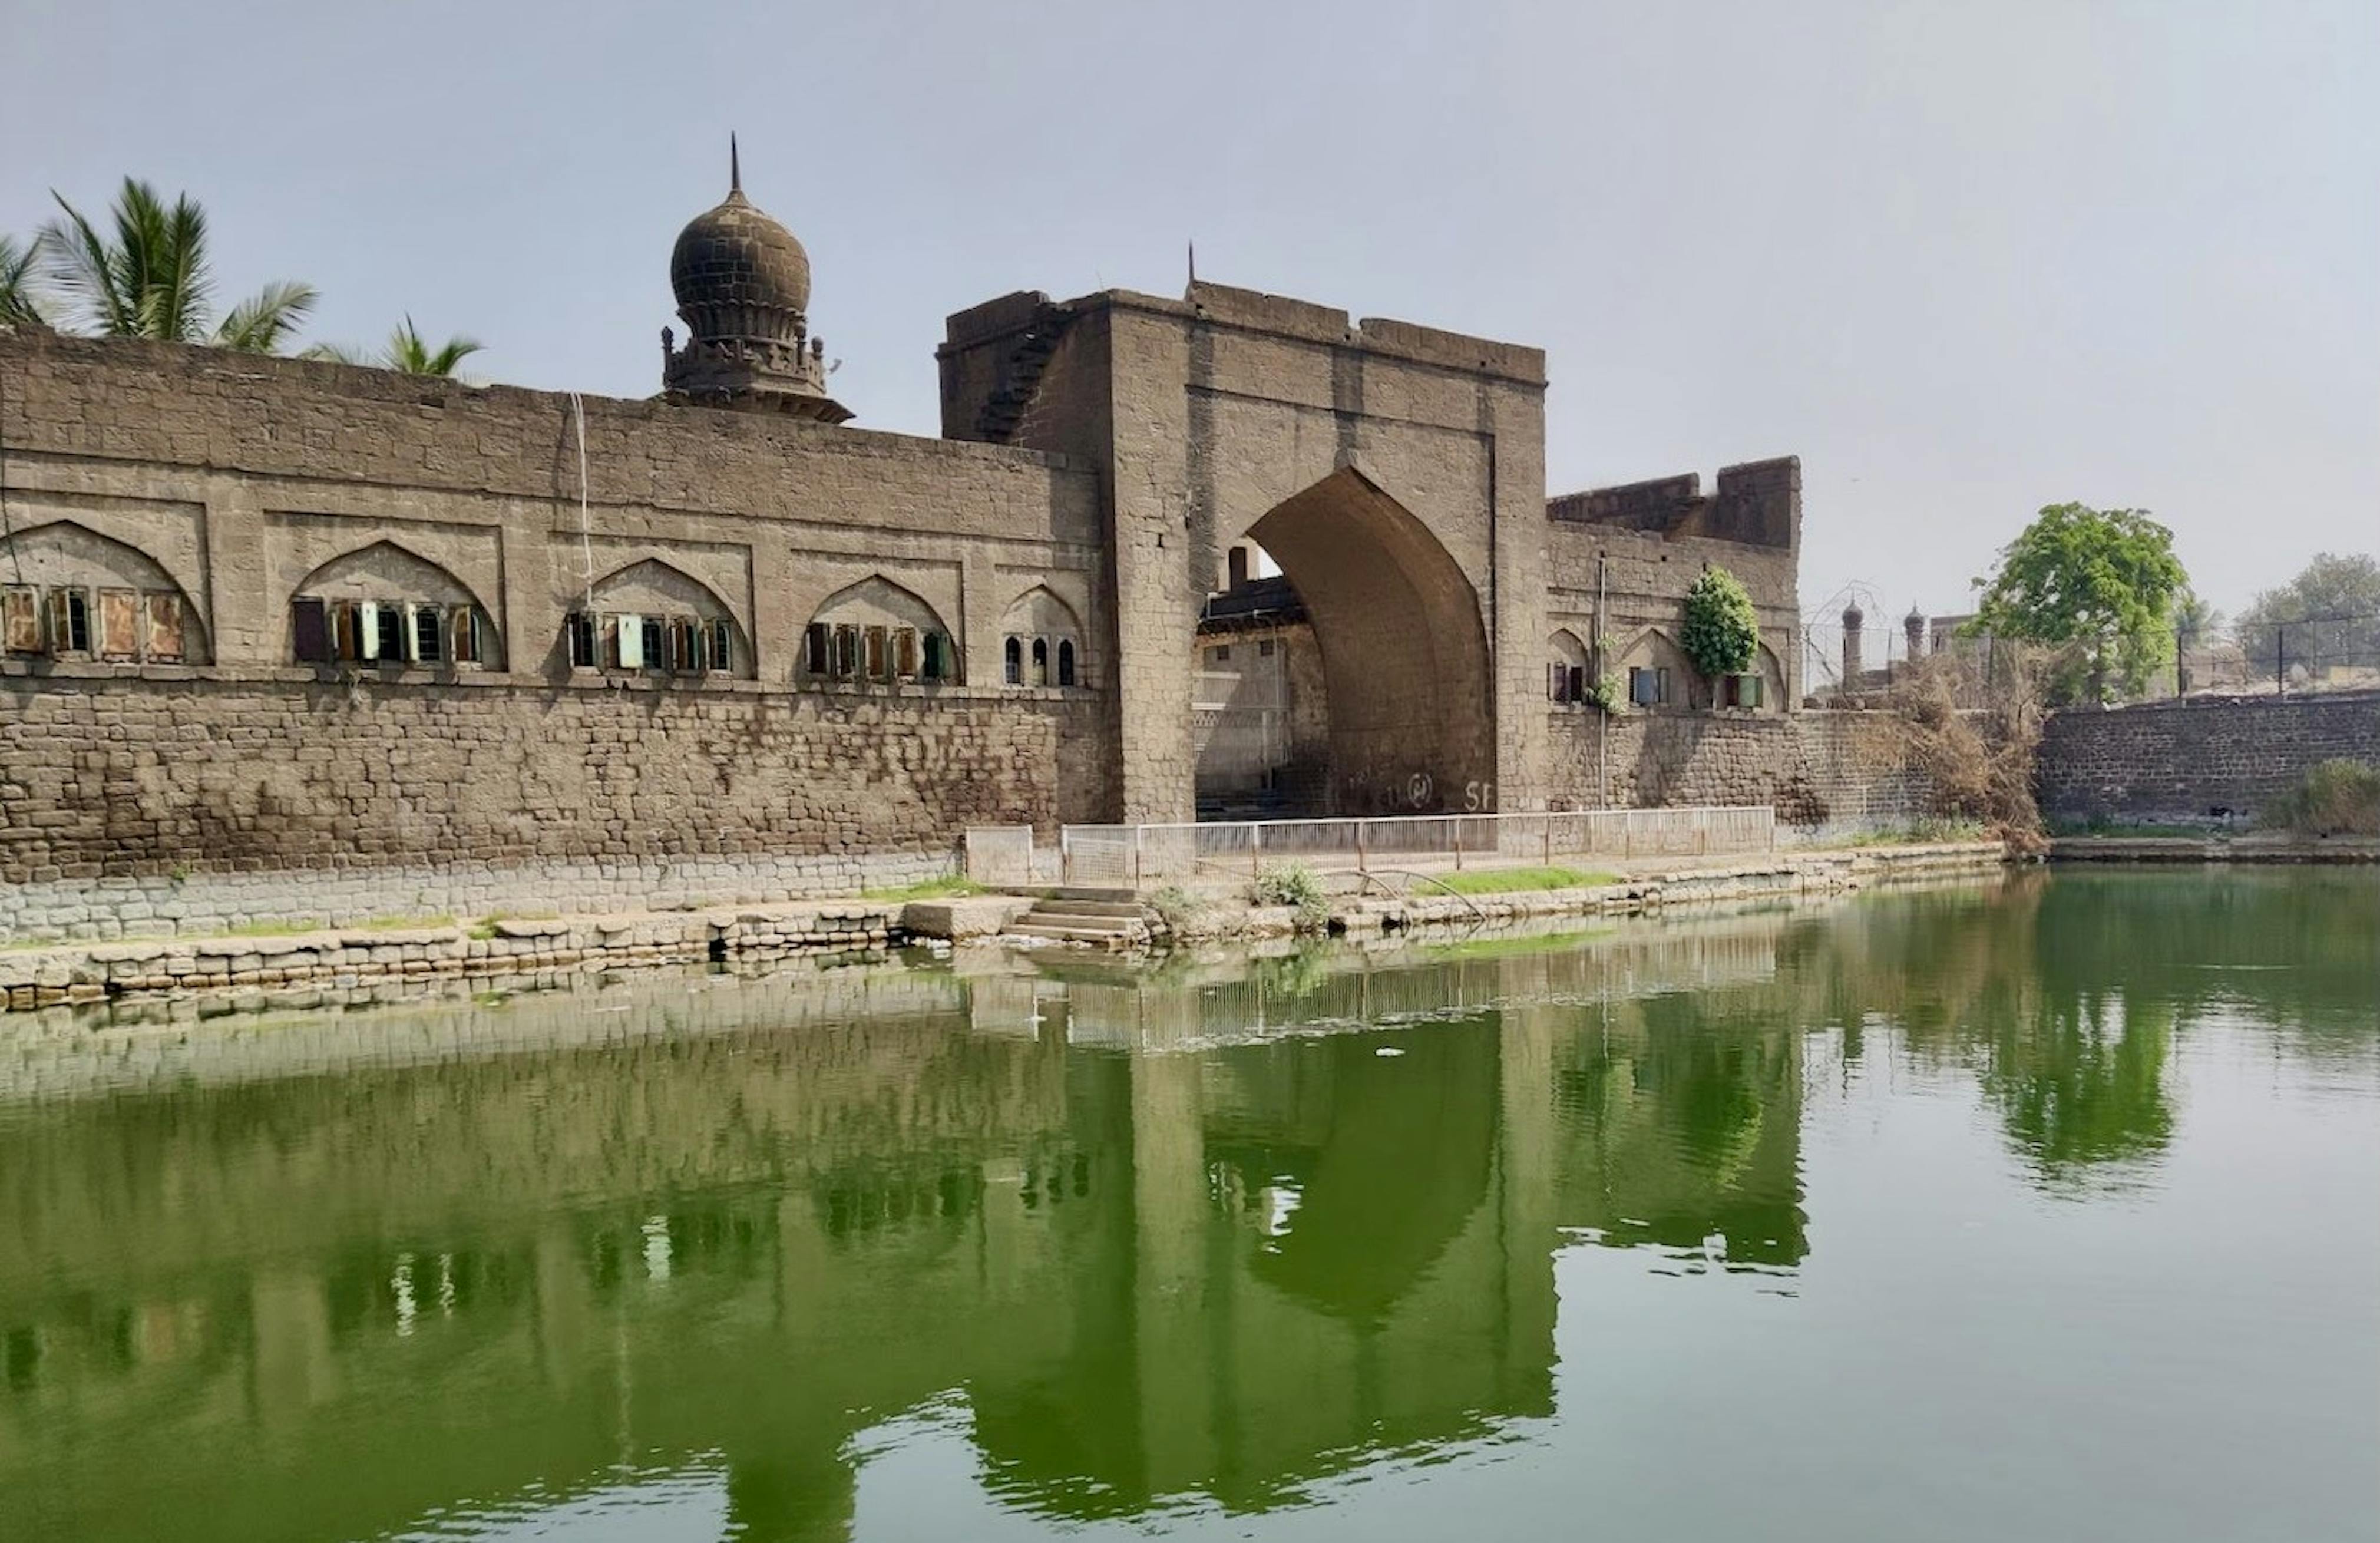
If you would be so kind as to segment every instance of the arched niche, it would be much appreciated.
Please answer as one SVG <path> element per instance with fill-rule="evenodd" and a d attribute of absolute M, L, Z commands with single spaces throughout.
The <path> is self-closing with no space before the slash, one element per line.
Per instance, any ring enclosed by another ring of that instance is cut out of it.
<path fill-rule="evenodd" d="M 757 672 L 751 639 L 726 601 L 703 581 L 658 558 L 644 558 L 621 566 L 595 581 L 565 617 L 563 644 L 572 669 L 639 675 L 723 675 L 750 679 Z"/>
<path fill-rule="evenodd" d="M 1631 709 L 1647 711 L 1687 708 L 1709 693 L 1686 654 L 1670 632 L 1658 627 L 1641 628 L 1617 653 L 1615 674 L 1621 702 Z"/>
<path fill-rule="evenodd" d="M 1549 700 L 1561 704 L 1577 704 L 1585 702 L 1593 686 L 1590 651 L 1584 641 L 1567 627 L 1555 629 L 1548 640 L 1547 650 Z"/>
<path fill-rule="evenodd" d="M 912 590 L 880 575 L 872 575 L 829 595 L 806 625 L 799 674 L 806 685 L 820 686 L 907 682 L 953 684 L 963 676 L 959 650 L 946 623 L 931 604 Z"/>
<path fill-rule="evenodd" d="M 368 664 L 382 668 L 465 666 L 503 669 L 504 649 L 491 613 L 470 588 L 448 569 L 391 541 L 380 541 L 340 555 L 319 565 L 295 587 L 287 607 L 289 656 L 301 662 Z"/>
<path fill-rule="evenodd" d="M 1320 654 L 1328 699 L 1333 803 L 1340 813 L 1435 812 L 1494 807 L 1494 725 L 1488 646 L 1475 591 L 1460 565 L 1422 520 L 1354 468 L 1343 468 L 1274 507 L 1249 528 L 1248 536 L 1274 559 L 1305 606 Z"/>
<path fill-rule="evenodd" d="M 10 655 L 80 657 L 124 662 L 207 662 L 212 657 L 205 624 L 188 594 L 162 565 L 140 550 L 71 520 L 57 520 L 18 532 L 0 543 L 0 643 Z"/>
<path fill-rule="evenodd" d="M 1037 585 L 1016 597 L 1002 614 L 1002 679 L 1008 685 L 1075 686 L 1087 684 L 1084 630 L 1078 614 L 1067 601 L 1046 585 Z"/>

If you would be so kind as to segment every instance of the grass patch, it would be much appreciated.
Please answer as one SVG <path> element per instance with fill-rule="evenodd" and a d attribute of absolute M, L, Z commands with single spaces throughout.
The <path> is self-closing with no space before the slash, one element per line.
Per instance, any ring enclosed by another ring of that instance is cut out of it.
<path fill-rule="evenodd" d="M 878 901 L 895 902 L 967 897 L 988 893 L 985 886 L 961 876 L 944 876 L 904 887 L 868 889 L 861 892 L 861 898 Z"/>
<path fill-rule="evenodd" d="M 235 938 L 291 936 L 334 929 L 322 918 L 310 919 L 261 920 L 241 923 L 224 929 L 220 936 Z"/>
<path fill-rule="evenodd" d="M 1826 844 L 1833 848 L 1856 848 L 1985 840 L 1990 832 L 1983 822 L 1972 820 L 1927 818 L 1903 825 L 1886 826 L 1844 836 Z"/>
<path fill-rule="evenodd" d="M 1596 870 L 1585 870 L 1555 866 L 1534 866 L 1515 868 L 1448 872 L 1429 875 L 1448 889 L 1464 895 L 1554 891 L 1607 885 L 1621 881 L 1616 874 Z M 1417 882 L 1415 892 L 1426 893 L 1433 886 Z"/>
<path fill-rule="evenodd" d="M 451 913 L 418 916 L 376 917 L 368 919 L 358 925 L 363 930 L 390 930 L 447 927 L 455 926 L 455 918 Z"/>

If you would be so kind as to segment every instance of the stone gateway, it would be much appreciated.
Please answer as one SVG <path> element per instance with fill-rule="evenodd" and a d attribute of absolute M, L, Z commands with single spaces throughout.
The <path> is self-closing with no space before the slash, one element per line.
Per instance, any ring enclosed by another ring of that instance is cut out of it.
<path fill-rule="evenodd" d="M 18 331 L 0 343 L 0 881 L 23 884 L 197 871 L 949 853 L 968 824 L 1193 819 L 1207 768 L 1238 777 L 1265 808 L 1309 815 L 1534 809 L 1703 796 L 1807 801 L 1810 736 L 1798 730 L 1800 468 L 1791 457 L 1597 492 L 1546 497 L 1542 352 L 1202 282 L 1182 296 L 1011 294 L 951 317 L 941 353 L 941 438 L 868 431 L 829 395 L 806 251 L 744 194 L 739 169 L 725 200 L 686 227 L 669 263 L 684 335 L 663 331 L 662 393 L 636 402 L 459 383 L 338 364 Z M 1724 564 L 1755 597 L 1765 639 L 1754 669 L 1716 681 L 1698 677 L 1677 647 L 1680 598 L 1706 564 Z M 1216 632 L 1262 615 L 1242 651 L 1281 662 L 1281 693 L 1217 688 Z M 1244 699 L 1281 727 L 1224 739 Z M 1279 606 L 1233 604 L 1233 591 L 1268 584 Z"/>

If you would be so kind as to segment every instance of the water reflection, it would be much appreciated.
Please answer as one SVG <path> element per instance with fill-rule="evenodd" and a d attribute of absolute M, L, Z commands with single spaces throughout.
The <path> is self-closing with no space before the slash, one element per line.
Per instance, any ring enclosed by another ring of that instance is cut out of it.
<path fill-rule="evenodd" d="M 865 1433 L 906 1409 L 957 1409 L 988 1490 L 1044 1518 L 1131 1517 L 1189 1500 L 1235 1513 L 1285 1505 L 1378 1454 L 1439 1451 L 1554 1415 L 1556 1252 L 1576 1242 L 1790 1277 L 1811 1255 L 1803 1148 L 1808 1087 L 1888 1055 L 1914 1072 L 1968 1077 L 2033 1180 L 2054 1194 L 2152 1163 L 2176 1135 L 2175 1044 L 2212 1013 L 2279 1025 L 2298 1056 L 2369 1057 L 2380 965 L 2380 885 L 2352 873 L 2131 884 L 2115 874 L 1872 898 L 1850 907 L 1630 927 L 1555 948 L 1473 947 L 1174 966 L 1151 978 L 1075 964 L 990 973 L 858 971 L 764 979 L 650 978 L 612 991 L 208 1026 L 190 1034 L 56 1026 L 18 1034 L 0 1055 L 0 1493 L 31 1507 L 34 1537 L 232 1538 L 443 1535 L 637 1517 L 621 1536 L 847 1537 Z"/>

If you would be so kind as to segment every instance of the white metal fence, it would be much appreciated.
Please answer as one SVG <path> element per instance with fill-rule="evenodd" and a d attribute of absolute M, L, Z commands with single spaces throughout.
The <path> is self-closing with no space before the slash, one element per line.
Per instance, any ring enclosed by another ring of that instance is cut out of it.
<path fill-rule="evenodd" d="M 1130 888 L 1257 875 L 1274 866 L 1300 865 L 1319 870 L 1457 869 L 1551 862 L 1563 857 L 1618 858 L 1768 852 L 1777 845 L 1774 808 L 1768 806 L 1613 809 L 1548 813 L 1131 825 L 1068 825 L 1061 834 L 1062 881 L 1069 886 Z"/>

